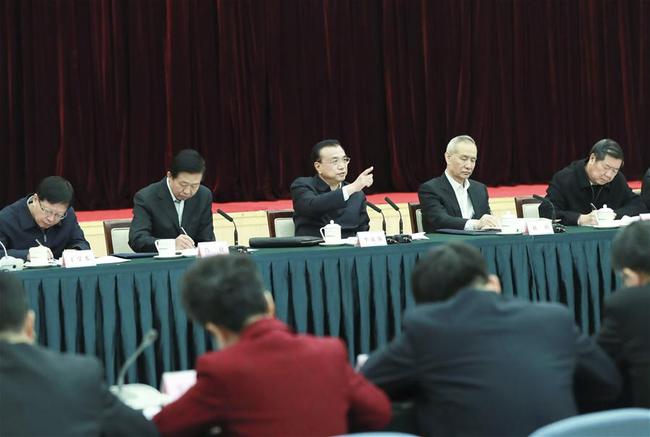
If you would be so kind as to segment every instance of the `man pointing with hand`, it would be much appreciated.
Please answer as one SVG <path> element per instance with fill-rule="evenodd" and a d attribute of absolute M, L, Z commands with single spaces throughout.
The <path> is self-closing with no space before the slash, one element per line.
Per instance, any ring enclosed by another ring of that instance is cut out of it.
<path fill-rule="evenodd" d="M 366 198 L 363 189 L 373 184 L 372 166 L 366 169 L 351 183 L 345 182 L 348 172 L 348 165 L 350 160 L 338 140 L 328 139 L 318 143 L 312 148 L 311 157 L 316 175 L 309 177 L 300 177 L 291 184 L 291 193 L 293 201 L 295 232 L 295 236 L 320 236 L 320 228 L 328 224 L 332 221 L 341 226 L 341 233 L 343 238 L 356 235 L 358 231 L 367 231 L 369 227 L 369 219 L 366 209 Z"/>

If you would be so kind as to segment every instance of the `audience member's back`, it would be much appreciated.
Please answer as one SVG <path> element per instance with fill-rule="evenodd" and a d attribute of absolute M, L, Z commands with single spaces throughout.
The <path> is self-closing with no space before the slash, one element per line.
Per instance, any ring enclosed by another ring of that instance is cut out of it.
<path fill-rule="evenodd" d="M 625 377 L 624 393 L 620 400 L 621 405 L 650 408 L 650 222 L 638 222 L 630 225 L 617 235 L 612 244 L 612 265 L 622 274 L 626 287 L 616 291 L 605 302 L 603 320 L 597 341 L 619 365 Z"/>
<path fill-rule="evenodd" d="M 222 350 L 205 354 L 197 360 L 197 383 L 177 401 L 164 408 L 154 419 L 163 436 L 196 434 L 218 425 L 226 435 L 304 436 L 336 435 L 348 432 L 350 426 L 375 429 L 385 426 L 390 418 L 390 405 L 385 395 L 351 368 L 344 344 L 338 339 L 293 334 L 287 325 L 269 316 L 272 311 L 272 302 L 265 301 L 261 280 L 254 264 L 247 257 L 216 257 L 199 264 L 186 275 L 183 292 L 185 308 L 193 319 L 203 324 L 217 338 Z"/>
<path fill-rule="evenodd" d="M 565 307 L 555 304 L 534 304 L 521 300 L 506 298 L 495 292 L 499 290 L 498 280 L 486 272 L 484 262 L 477 251 L 464 245 L 452 245 L 436 250 L 416 266 L 413 275 L 414 296 L 419 304 L 405 313 L 402 335 L 385 348 L 372 355 L 362 370 L 369 379 L 394 396 L 413 396 L 416 401 L 420 431 L 425 435 L 526 435 L 540 426 L 577 413 L 573 393 L 573 380 L 575 371 L 590 381 L 594 396 L 615 396 L 621 380 L 610 360 L 591 341 L 576 330 L 571 314 Z"/>
<path fill-rule="evenodd" d="M 28 309 L 20 281 L 6 273 L 0 273 L 0 436 L 103 436 L 126 435 L 143 436 L 156 434 L 155 428 L 140 413 L 130 409 L 109 392 L 103 381 L 103 373 L 100 363 L 96 358 L 57 353 L 33 344 L 33 331 L 34 313 Z"/>

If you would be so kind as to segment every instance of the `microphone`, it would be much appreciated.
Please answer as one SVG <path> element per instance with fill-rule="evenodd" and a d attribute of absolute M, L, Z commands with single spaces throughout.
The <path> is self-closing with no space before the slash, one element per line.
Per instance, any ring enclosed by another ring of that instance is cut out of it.
<path fill-rule="evenodd" d="M 561 224 L 556 222 L 556 209 L 554 203 L 547 198 L 534 194 L 533 193 L 532 197 L 537 200 L 543 203 L 546 202 L 551 205 L 552 211 L 552 215 L 551 219 L 552 221 L 552 225 L 554 233 L 558 233 L 565 232 L 566 228 Z"/>
<path fill-rule="evenodd" d="M 369 207 L 376 212 L 380 213 L 382 217 L 382 229 L 385 234 L 386 232 L 386 222 L 384 214 L 382 210 L 374 204 L 368 201 L 366 201 L 367 206 Z"/>
<path fill-rule="evenodd" d="M 24 261 L 21 259 L 9 256 L 6 248 L 4 244 L 0 240 L 0 244 L 4 251 L 4 256 L 0 258 L 0 271 L 10 271 L 21 270 L 23 269 Z"/>
<path fill-rule="evenodd" d="M 403 221 L 400 209 L 398 207 L 390 198 L 386 196 L 384 199 L 394 210 L 398 212 L 399 216 L 399 235 L 403 235 Z"/>
<path fill-rule="evenodd" d="M 217 209 L 217 213 L 227 220 L 233 224 L 234 228 L 234 246 L 231 247 L 237 252 L 247 253 L 247 246 L 240 246 L 238 240 L 238 232 L 236 224 L 233 218 L 221 209 Z"/>
<path fill-rule="evenodd" d="M 121 392 L 123 387 L 124 383 L 125 376 L 128 369 L 135 361 L 144 350 L 146 348 L 156 341 L 158 337 L 158 332 L 154 329 L 150 329 L 145 335 L 142 340 L 140 344 L 136 349 L 134 353 L 128 358 L 122 366 L 118 374 L 117 383 L 118 388 L 118 392 Z"/>
<path fill-rule="evenodd" d="M 221 209 L 217 209 L 217 213 L 233 224 L 234 228 L 234 245 L 238 247 L 238 233 L 236 225 L 234 219 L 222 210 Z"/>

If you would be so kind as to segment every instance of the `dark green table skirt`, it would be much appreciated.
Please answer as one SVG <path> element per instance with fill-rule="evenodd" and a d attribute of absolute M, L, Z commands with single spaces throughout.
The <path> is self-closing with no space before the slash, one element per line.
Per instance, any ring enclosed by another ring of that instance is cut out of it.
<path fill-rule="evenodd" d="M 410 274 L 418 257 L 432 247 L 445 242 L 464 240 L 480 248 L 487 261 L 489 269 L 500 277 L 504 294 L 534 301 L 552 301 L 565 303 L 574 310 L 577 322 L 584 330 L 592 332 L 599 326 L 601 302 L 617 285 L 610 264 L 610 244 L 615 231 L 572 229 L 567 234 L 547 236 L 493 236 L 467 237 L 452 235 L 431 235 L 431 240 L 407 244 L 364 249 L 351 247 L 261 250 L 252 255 L 276 301 L 277 316 L 301 332 L 338 336 L 346 340 L 351 361 L 357 353 L 366 353 L 384 344 L 399 332 L 403 310 L 413 304 L 410 289 Z M 97 355 L 103 361 L 109 383 L 114 381 L 121 364 L 135 349 L 143 334 L 153 327 L 159 331 L 160 338 L 127 374 L 130 382 L 138 381 L 157 386 L 162 371 L 193 368 L 195 357 L 214 347 L 213 341 L 202 328 L 188 321 L 180 303 L 180 278 L 195 259 L 163 260 L 145 259 L 120 264 L 74 269 L 55 268 L 26 270 L 17 274 L 23 279 L 32 308 L 36 311 L 39 342 L 52 349 Z"/>

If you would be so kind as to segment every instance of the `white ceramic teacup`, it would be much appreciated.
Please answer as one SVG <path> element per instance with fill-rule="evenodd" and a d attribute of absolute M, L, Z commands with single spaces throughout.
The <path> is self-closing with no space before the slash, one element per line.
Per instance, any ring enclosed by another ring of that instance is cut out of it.
<path fill-rule="evenodd" d="M 616 216 L 616 213 L 610 209 L 602 209 L 597 211 L 597 216 L 599 223 L 606 222 L 610 222 L 614 220 Z"/>
<path fill-rule="evenodd" d="M 50 251 L 47 247 L 43 246 L 36 246 L 29 249 L 29 255 L 30 263 L 34 265 L 44 265 L 49 263 L 49 259 Z"/>
<path fill-rule="evenodd" d="M 341 241 L 341 226 L 333 222 L 335 221 L 331 221 L 328 225 L 320 228 L 320 233 L 323 239 L 326 244 L 330 244 L 337 243 Z"/>
<path fill-rule="evenodd" d="M 176 255 L 176 243 L 175 239 L 160 239 L 155 241 L 155 245 L 160 257 L 170 257 Z"/>

